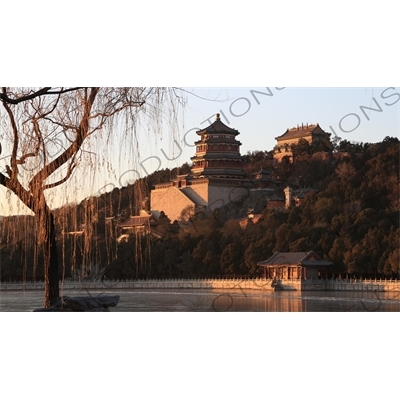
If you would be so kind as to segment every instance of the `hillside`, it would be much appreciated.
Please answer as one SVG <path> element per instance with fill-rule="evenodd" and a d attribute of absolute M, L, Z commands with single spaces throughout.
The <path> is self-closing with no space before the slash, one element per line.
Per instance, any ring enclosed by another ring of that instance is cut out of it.
<path fill-rule="evenodd" d="M 116 232 L 108 230 L 107 217 L 116 217 L 120 222 L 136 214 L 143 207 L 148 209 L 149 193 L 154 184 L 168 181 L 177 174 L 178 169 L 157 171 L 133 184 L 87 200 L 77 206 L 70 205 L 55 211 L 61 258 L 60 268 L 65 279 L 85 269 L 86 277 L 103 267 L 107 278 L 231 276 L 238 275 L 258 275 L 257 262 L 268 258 L 276 251 L 314 251 L 323 258 L 335 262 L 330 274 L 370 277 L 394 277 L 399 275 L 399 162 L 400 143 L 398 139 L 386 137 L 382 142 L 373 144 L 353 144 L 343 140 L 336 148 L 315 149 L 302 142 L 293 149 L 294 162 L 283 159 L 281 164 L 273 165 L 270 151 L 258 151 L 242 156 L 248 175 L 267 168 L 277 181 L 273 191 L 252 191 L 240 201 L 226 206 L 211 213 L 191 216 L 185 223 L 171 222 L 167 216 L 161 217 L 154 235 L 140 236 L 131 235 L 127 242 L 118 243 Z M 42 273 L 39 253 L 34 252 L 35 234 L 31 220 L 18 219 L 18 235 L 15 230 L 15 220 L 4 217 L 1 234 L 2 280 L 40 278 Z M 300 204 L 288 207 L 266 207 L 271 197 L 284 198 L 283 189 L 288 186 L 303 193 Z M 256 223 L 249 219 L 244 230 L 239 224 L 239 218 L 245 219 L 249 210 L 260 215 Z M 179 168 L 179 173 L 186 173 L 191 168 L 186 164 Z"/>

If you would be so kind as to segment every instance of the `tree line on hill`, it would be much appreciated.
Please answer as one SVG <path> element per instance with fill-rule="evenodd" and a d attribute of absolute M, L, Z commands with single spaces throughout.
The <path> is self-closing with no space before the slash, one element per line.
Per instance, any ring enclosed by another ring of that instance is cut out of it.
<path fill-rule="evenodd" d="M 157 171 L 133 184 L 84 201 L 77 205 L 68 205 L 55 211 L 60 261 L 60 275 L 64 278 L 77 277 L 84 278 L 124 279 L 151 278 L 260 276 L 262 272 L 257 266 L 257 262 L 267 259 L 276 251 L 291 252 L 314 250 L 322 258 L 333 261 L 332 276 L 383 277 L 398 277 L 399 272 L 399 160 L 400 144 L 397 138 L 386 137 L 382 142 L 359 144 L 342 141 L 335 147 L 314 148 L 304 140 L 292 148 L 294 161 L 285 158 L 277 165 L 272 164 L 272 152 L 256 151 L 243 156 L 246 171 L 250 174 L 262 168 L 270 168 L 283 187 L 312 188 L 299 205 L 283 209 L 264 208 L 260 219 L 255 224 L 250 218 L 243 229 L 233 216 L 247 217 L 243 207 L 247 198 L 211 212 L 182 216 L 181 221 L 171 221 L 163 212 L 152 235 L 131 234 L 125 241 L 118 241 L 117 235 L 107 224 L 107 218 L 114 217 L 121 221 L 135 214 L 147 202 L 153 185 L 171 180 L 178 174 L 189 173 L 190 167 L 187 163 L 178 169 Z M 32 217 L 13 217 L 3 218 L 0 243 L 1 277 L 2 281 L 42 279 L 41 252 L 36 250 L 34 222 Z M 16 223 L 20 229 L 14 229 Z"/>

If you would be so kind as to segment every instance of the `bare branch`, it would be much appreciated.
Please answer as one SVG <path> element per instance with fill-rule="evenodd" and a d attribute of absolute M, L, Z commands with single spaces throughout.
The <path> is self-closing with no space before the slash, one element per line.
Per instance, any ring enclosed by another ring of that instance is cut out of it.
<path fill-rule="evenodd" d="M 74 156 L 78 152 L 89 133 L 89 118 L 92 107 L 100 88 L 92 88 L 88 97 L 85 101 L 84 108 L 84 112 L 77 130 L 77 137 L 65 151 L 47 165 L 33 177 L 29 185 L 32 191 L 32 188 L 42 184 L 47 178 Z"/>
<path fill-rule="evenodd" d="M 20 200 L 30 209 L 34 212 L 37 212 L 37 208 L 35 207 L 35 203 L 32 196 L 30 192 L 25 189 L 17 180 L 12 180 L 0 172 L 0 184 L 13 192 L 13 193 L 17 195 Z"/>
<path fill-rule="evenodd" d="M 94 118 L 102 117 L 102 119 L 107 119 L 105 118 L 111 117 L 115 115 L 123 110 L 132 106 L 133 105 L 137 105 L 141 106 L 146 103 L 144 101 L 142 102 L 136 102 L 124 104 L 124 105 L 118 108 L 113 109 L 111 112 L 103 112 L 94 114 L 89 117 L 89 119 L 96 119 Z"/>
<path fill-rule="evenodd" d="M 3 102 L 3 105 L 9 117 L 14 136 L 13 147 L 12 151 L 10 164 L 11 164 L 12 173 L 10 176 L 11 179 L 15 179 L 18 174 L 17 159 L 17 154 L 19 142 L 18 128 L 17 127 L 13 113 L 7 103 Z M 6 92 L 6 88 L 4 87 L 3 86 L 2 91 L 4 93 Z"/>
<path fill-rule="evenodd" d="M 3 187 L 7 187 L 7 183 L 9 180 L 9 178 L 4 175 L 0 172 L 0 185 L 5 186 Z"/>
<path fill-rule="evenodd" d="M 57 90 L 59 91 L 54 91 L 52 92 L 50 91 L 46 94 L 62 94 L 83 89 L 85 89 L 85 87 L 72 87 L 72 88 Z"/>
<path fill-rule="evenodd" d="M 84 87 L 75 87 L 53 91 L 50 91 L 51 87 L 45 87 L 43 88 L 38 90 L 34 92 L 14 99 L 9 97 L 7 93 L 7 92 L 0 93 L 0 100 L 4 101 L 3 102 L 3 103 L 14 104 L 18 104 L 22 102 L 36 98 L 41 96 L 50 94 L 51 95 L 59 95 L 65 93 L 82 89 Z"/>
<path fill-rule="evenodd" d="M 48 121 L 55 125 L 56 125 L 66 130 L 71 130 L 76 129 L 76 126 L 72 125 L 70 125 L 56 121 L 48 117 L 43 117 L 43 119 Z"/>
<path fill-rule="evenodd" d="M 16 161 L 18 165 L 24 164 L 27 158 L 31 157 L 35 157 L 38 155 L 35 153 L 28 153 L 24 155 L 19 159 L 16 160 L 18 161 Z"/>
<path fill-rule="evenodd" d="M 4 103 L 13 104 L 17 104 L 24 101 L 36 98 L 36 97 L 41 96 L 47 93 L 51 88 L 52 87 L 45 87 L 32 93 L 15 99 L 9 98 L 5 89 L 7 88 L 3 88 L 3 93 L 0 93 L 0 98 L 3 102 Z"/>
<path fill-rule="evenodd" d="M 11 180 L 12 175 L 12 171 L 9 165 L 6 165 L 5 167 L 6 171 L 10 178 Z"/>
<path fill-rule="evenodd" d="M 62 179 L 56 182 L 49 184 L 45 185 L 43 188 L 43 190 L 50 189 L 60 185 L 66 182 L 71 176 L 76 166 L 75 163 L 70 163 L 72 164 L 69 164 L 66 176 Z"/>

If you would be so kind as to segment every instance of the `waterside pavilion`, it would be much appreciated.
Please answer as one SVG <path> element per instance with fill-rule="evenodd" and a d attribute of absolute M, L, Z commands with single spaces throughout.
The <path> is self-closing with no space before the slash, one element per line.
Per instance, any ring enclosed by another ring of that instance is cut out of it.
<path fill-rule="evenodd" d="M 328 271 L 328 267 L 332 266 L 333 262 L 322 260 L 313 250 L 308 252 L 277 252 L 267 260 L 257 263 L 257 265 L 264 268 L 264 278 L 271 279 L 275 277 L 278 279 L 326 279 Z"/>

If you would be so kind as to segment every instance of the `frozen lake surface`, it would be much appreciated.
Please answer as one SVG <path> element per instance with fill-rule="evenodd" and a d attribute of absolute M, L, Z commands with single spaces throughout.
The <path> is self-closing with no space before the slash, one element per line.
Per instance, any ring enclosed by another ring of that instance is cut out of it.
<path fill-rule="evenodd" d="M 204 312 L 325 312 L 400 312 L 400 292 L 349 292 L 321 291 L 311 292 L 287 291 L 275 292 L 256 290 L 174 289 L 104 289 L 102 290 L 72 290 L 64 291 L 63 295 L 74 296 L 91 296 L 95 297 L 101 294 L 120 295 L 120 303 L 115 307 L 109 309 L 113 312 L 193 312 L 197 311 Z M 26 291 L 0 291 L 0 312 L 26 312 L 43 307 L 43 292 L 39 289 Z"/>

